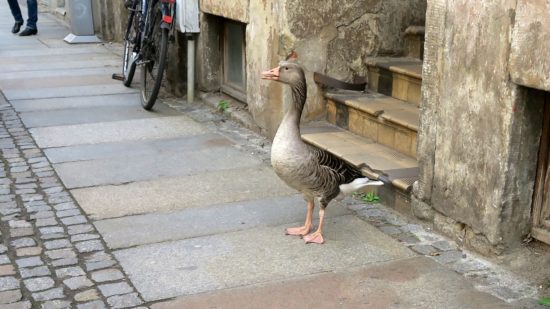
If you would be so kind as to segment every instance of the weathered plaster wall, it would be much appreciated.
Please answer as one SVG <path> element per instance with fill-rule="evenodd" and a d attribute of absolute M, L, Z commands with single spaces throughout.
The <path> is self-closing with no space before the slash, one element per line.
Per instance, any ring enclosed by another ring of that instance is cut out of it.
<path fill-rule="evenodd" d="M 229 1 L 211 0 L 200 0 L 200 8 L 202 12 L 218 16 L 223 16 L 226 18 L 235 20 L 244 23 L 248 23 L 249 19 L 249 0 L 233 0 Z"/>
<path fill-rule="evenodd" d="M 510 63 L 510 70 L 513 81 L 519 84 L 534 88 L 550 91 L 550 50 L 547 43 L 550 42 L 550 2 L 545 0 L 518 0 L 517 9 L 515 17 L 515 24 L 512 41 L 512 49 Z"/>
<path fill-rule="evenodd" d="M 290 50 L 295 49 L 300 56 L 299 61 L 307 71 L 309 94 L 305 119 L 309 120 L 318 118 L 325 113 L 325 103 L 320 90 L 313 82 L 313 71 L 321 72 L 342 80 L 351 81 L 357 76 L 366 76 L 366 68 L 365 61 L 367 57 L 385 54 L 401 54 L 403 50 L 404 30 L 410 25 L 425 25 L 426 0 L 400 1 L 390 1 L 372 0 L 350 1 L 332 0 L 320 2 L 314 1 L 287 0 L 284 7 L 286 18 L 280 41 L 284 42 L 280 49 L 279 56 L 287 54 Z"/>
<path fill-rule="evenodd" d="M 166 84 L 166 90 L 171 93 L 179 97 L 186 96 L 187 64 L 187 48 L 188 40 L 185 34 L 176 31 L 173 43 L 169 43 L 168 54 L 168 63 L 165 70 Z M 196 40 L 196 35 L 192 37 Z"/>
<path fill-rule="evenodd" d="M 221 56 L 220 52 L 221 34 L 221 25 L 220 18 L 216 17 L 216 16 L 203 13 L 200 13 L 200 20 L 201 32 L 199 35 L 197 42 L 197 55 L 196 59 L 197 81 L 198 86 L 201 91 L 211 92 L 219 90 L 220 86 L 221 72 Z"/>
<path fill-rule="evenodd" d="M 260 127 L 265 135 L 273 136 L 277 128 L 283 112 L 283 101 L 284 92 L 289 90 L 278 83 L 260 80 L 260 73 L 276 66 L 285 57 L 279 55 L 281 21 L 284 13 L 283 7 L 284 1 L 270 0 L 263 1 L 251 1 L 249 9 L 255 13 L 250 15 L 250 20 L 246 28 L 246 49 L 247 93 L 247 102 L 254 119 Z"/>
<path fill-rule="evenodd" d="M 94 22 L 100 25 L 94 24 L 97 34 L 103 41 L 122 41 L 128 16 L 127 10 L 124 6 L 124 0 L 97 0 L 97 3 L 92 4 L 101 11 L 100 12 L 99 16 L 94 16 Z"/>
<path fill-rule="evenodd" d="M 518 86 L 510 81 L 508 68 L 511 36 L 515 16 L 516 0 L 506 0 L 474 2 L 466 0 L 435 0 L 430 3 L 427 19 L 423 97 L 418 149 L 421 172 L 420 181 L 415 185 L 413 211 L 425 218 L 433 219 L 436 225 L 478 250 L 493 246 L 493 252 L 501 251 L 504 247 L 518 243 L 528 232 L 531 200 L 541 125 L 542 103 L 537 95 Z"/>
<path fill-rule="evenodd" d="M 201 1 L 201 9 L 205 12 L 241 21 L 247 21 L 246 35 L 247 83 L 247 99 L 250 111 L 258 124 L 267 136 L 273 136 L 277 128 L 283 112 L 283 103 L 291 99 L 287 88 L 275 83 L 259 80 L 260 72 L 275 66 L 294 49 L 299 55 L 298 61 L 305 69 L 308 82 L 308 100 L 304 115 L 305 121 L 323 117 L 326 109 L 320 90 L 313 81 L 313 71 L 322 72 L 341 79 L 351 80 L 356 76 L 366 76 L 365 57 L 381 54 L 400 54 L 403 50 L 404 29 L 411 25 L 423 25 L 426 6 L 426 0 L 400 1 L 363 0 L 359 1 L 343 0 L 311 1 L 288 0 L 284 1 L 251 1 L 248 5 L 248 11 L 242 8 L 248 1 L 239 1 L 231 2 L 216 0 Z M 204 81 L 203 88 L 213 84 L 204 71 L 197 79 Z M 199 54 L 209 53 L 207 44 L 200 43 Z M 212 41 L 210 32 L 206 37 L 199 40 Z"/>

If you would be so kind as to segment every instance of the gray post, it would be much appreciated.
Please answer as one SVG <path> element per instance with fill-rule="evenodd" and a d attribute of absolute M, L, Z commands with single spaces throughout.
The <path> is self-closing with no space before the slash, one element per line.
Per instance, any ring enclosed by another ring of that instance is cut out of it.
<path fill-rule="evenodd" d="M 93 43 L 102 42 L 95 36 L 93 20 L 91 0 L 68 0 L 68 11 L 71 29 L 71 33 L 63 39 L 68 43 Z"/>
<path fill-rule="evenodd" d="M 190 33 L 186 35 L 187 39 L 187 101 L 191 103 L 194 101 L 195 79 L 195 43 L 194 39 L 193 34 Z"/>

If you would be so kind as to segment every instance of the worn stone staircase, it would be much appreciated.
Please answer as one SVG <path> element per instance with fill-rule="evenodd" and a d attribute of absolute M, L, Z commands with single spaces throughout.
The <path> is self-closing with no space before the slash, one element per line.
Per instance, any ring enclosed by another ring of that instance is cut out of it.
<path fill-rule="evenodd" d="M 378 191 L 384 202 L 394 207 L 408 209 L 412 184 L 418 179 L 418 164 L 416 158 L 417 133 L 419 124 L 419 109 L 421 93 L 423 44 L 424 36 L 423 27 L 409 27 L 406 32 L 406 57 L 381 57 L 368 59 L 368 90 L 364 92 L 336 90 L 325 91 L 327 107 L 327 122 L 313 124 L 302 129 L 302 139 L 315 146 L 326 150 L 354 165 L 366 176 L 374 178 L 383 175 L 390 178 L 393 186 L 385 186 Z"/>

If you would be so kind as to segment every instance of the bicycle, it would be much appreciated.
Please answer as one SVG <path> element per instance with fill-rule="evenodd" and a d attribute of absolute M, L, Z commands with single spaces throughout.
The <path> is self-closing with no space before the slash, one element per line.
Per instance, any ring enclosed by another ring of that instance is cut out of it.
<path fill-rule="evenodd" d="M 175 4 L 176 0 L 126 0 L 125 5 L 129 11 L 128 21 L 124 38 L 124 47 L 122 75 L 113 74 L 113 78 L 121 80 L 126 87 L 130 87 L 135 73 L 136 67 L 140 66 L 141 76 L 140 96 L 142 107 L 147 110 L 151 110 L 157 99 L 161 85 L 167 58 L 167 53 L 169 34 L 173 29 L 173 25 L 175 13 Z"/>

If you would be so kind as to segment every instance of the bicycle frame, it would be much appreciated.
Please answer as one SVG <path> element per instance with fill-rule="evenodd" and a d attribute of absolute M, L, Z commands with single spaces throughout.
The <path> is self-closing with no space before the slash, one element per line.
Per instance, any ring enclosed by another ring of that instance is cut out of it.
<path fill-rule="evenodd" d="M 123 65 L 122 75 L 113 74 L 114 79 L 122 80 L 125 86 L 130 87 L 137 66 L 141 66 L 141 102 L 144 109 L 150 110 L 154 105 L 162 85 L 163 77 L 167 62 L 168 43 L 174 36 L 174 17 L 176 13 L 176 0 L 125 0 L 125 6 L 131 11 L 128 17 L 128 24 L 125 35 Z"/>
<path fill-rule="evenodd" d="M 159 1 L 161 4 L 162 15 L 163 15 L 162 19 L 161 28 L 173 30 L 174 21 L 175 13 L 175 6 L 176 0 L 134 0 L 137 1 L 141 1 L 141 6 L 140 11 L 141 11 L 139 23 L 139 32 L 140 40 L 139 44 L 135 44 L 134 49 L 137 56 L 133 60 L 136 64 L 140 65 L 142 57 L 141 51 L 144 44 L 145 40 L 147 40 L 149 34 L 144 30 L 150 29 L 149 24 L 152 13 L 148 11 L 154 7 L 154 1 Z"/>
<path fill-rule="evenodd" d="M 153 2 L 159 1 L 161 4 L 162 19 L 161 28 L 166 29 L 172 30 L 173 29 L 175 13 L 175 6 L 176 0 L 141 0 L 143 7 L 143 12 L 147 12 L 145 21 L 144 22 L 144 29 L 149 29 L 148 25 L 150 21 L 149 18 L 154 15 L 148 11 L 155 6 Z"/>

